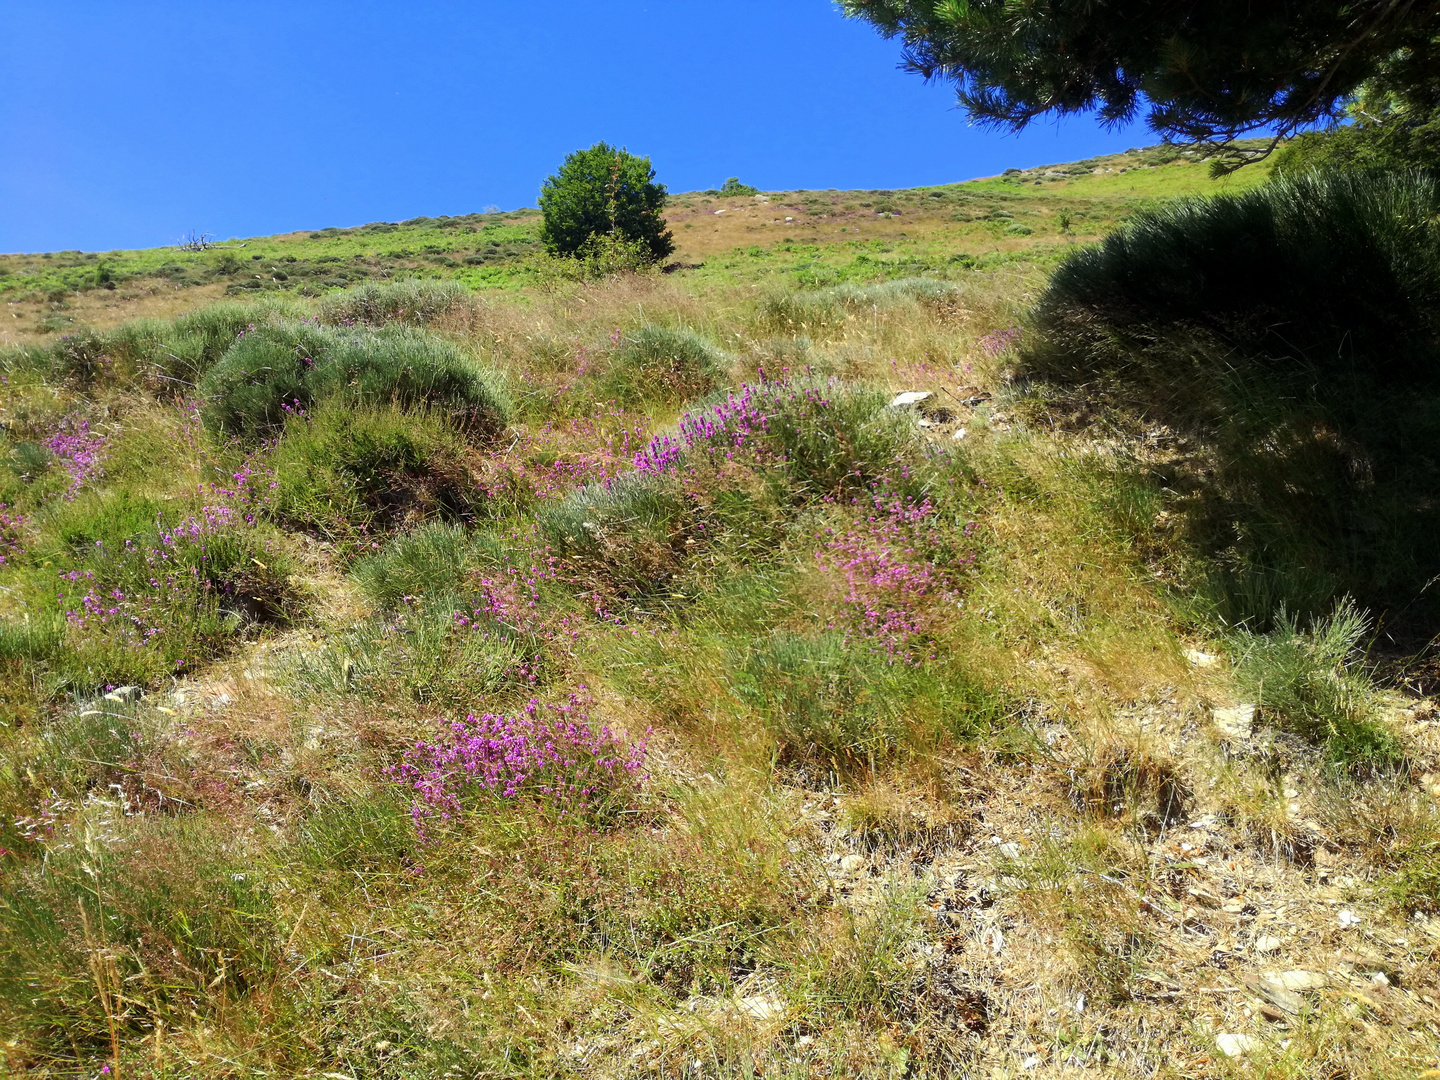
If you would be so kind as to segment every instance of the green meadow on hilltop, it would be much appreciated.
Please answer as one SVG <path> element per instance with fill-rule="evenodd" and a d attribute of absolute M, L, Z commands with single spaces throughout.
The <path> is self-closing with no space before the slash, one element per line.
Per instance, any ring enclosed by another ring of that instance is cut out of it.
<path fill-rule="evenodd" d="M 1269 177 L 1260 166 L 1219 181 L 1193 156 L 1155 149 L 907 191 L 699 192 L 671 197 L 666 218 L 678 246 L 668 266 L 586 278 L 542 253 L 536 212 L 428 218 L 151 251 L 0 256 L 8 344 L 0 352 L 0 1057 L 6 1075 L 46 1077 L 1165 1077 L 1416 1077 L 1435 1067 L 1440 969 L 1440 726 L 1436 706 L 1437 311 L 1440 193 L 1427 178 Z"/>

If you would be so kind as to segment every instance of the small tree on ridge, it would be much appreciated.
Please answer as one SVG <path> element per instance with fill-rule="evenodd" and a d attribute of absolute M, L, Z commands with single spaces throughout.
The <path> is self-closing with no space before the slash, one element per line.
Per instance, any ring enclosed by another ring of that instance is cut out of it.
<path fill-rule="evenodd" d="M 666 230 L 662 212 L 668 194 L 664 185 L 654 182 L 655 173 L 648 158 L 641 158 L 602 142 L 568 155 L 557 174 L 546 179 L 538 202 L 544 218 L 540 237 L 550 254 L 571 257 L 592 251 L 596 243 L 608 240 L 641 247 L 654 262 L 665 258 L 674 251 L 673 235 Z"/>

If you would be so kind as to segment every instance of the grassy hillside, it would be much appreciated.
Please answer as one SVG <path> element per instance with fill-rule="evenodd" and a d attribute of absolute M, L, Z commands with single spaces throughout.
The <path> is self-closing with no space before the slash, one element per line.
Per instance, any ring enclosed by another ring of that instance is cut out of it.
<path fill-rule="evenodd" d="M 1148 199 L 1246 187 L 1264 178 L 1259 169 L 1217 182 L 1198 161 L 1157 148 L 1051 168 L 1011 172 L 1002 177 L 910 191 L 780 191 L 753 198 L 721 198 L 717 192 L 674 197 L 667 213 L 677 241 L 676 263 L 697 269 L 700 280 L 752 283 L 777 277 L 798 286 L 952 270 L 957 265 L 995 265 L 1010 260 L 1045 260 L 1070 241 L 1095 239 Z M 25 342 L 80 325 L 109 327 L 135 314 L 173 314 L 205 299 L 279 293 L 313 297 L 360 281 L 408 276 L 458 280 L 475 289 L 522 288 L 537 280 L 530 258 L 538 251 L 538 211 L 523 211 L 413 220 L 226 241 L 202 252 L 175 247 L 101 253 L 64 252 L 35 255 L 0 255 L 0 291 L 10 316 L 0 326 L 0 344 Z"/>
<path fill-rule="evenodd" d="M 6 257 L 10 348 L 0 353 L 0 1045 L 7 1075 L 111 1077 L 1350 1076 L 1413 1078 L 1437 1066 L 1440 735 L 1424 662 L 1387 653 L 1371 613 L 1349 600 L 1236 624 L 1204 585 L 1233 566 L 1190 525 L 1242 504 L 1215 495 L 1234 450 L 1075 371 L 1053 325 L 1107 339 L 1102 325 L 1031 318 L 1059 260 L 1151 205 L 1220 188 L 1198 163 L 1149 151 L 928 190 L 678 196 L 669 213 L 679 246 L 674 270 L 575 285 L 546 274 L 526 212 L 234 241 L 217 251 Z M 1250 444 L 1251 478 L 1287 447 Z"/>

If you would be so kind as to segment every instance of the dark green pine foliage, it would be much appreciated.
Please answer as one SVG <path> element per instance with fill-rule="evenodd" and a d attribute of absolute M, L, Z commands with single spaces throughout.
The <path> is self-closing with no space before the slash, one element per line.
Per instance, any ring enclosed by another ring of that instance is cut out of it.
<path fill-rule="evenodd" d="M 668 194 L 664 185 L 655 182 L 650 160 L 600 142 L 588 149 L 569 154 L 557 174 L 546 179 L 538 202 L 543 215 L 541 238 L 550 253 L 562 256 L 577 256 L 605 237 L 641 246 L 655 262 L 665 258 L 674 251 L 673 235 L 666 229 L 662 211 Z"/>
<path fill-rule="evenodd" d="M 1247 132 L 1276 131 L 1283 134 L 1342 115 L 1345 104 L 1366 83 L 1386 72 L 1402 97 L 1425 83 L 1440 66 L 1440 4 L 1388 0 L 1031 0 L 842 0 L 846 14 L 872 22 L 884 35 L 903 40 L 905 67 L 919 74 L 956 83 L 961 104 L 975 119 L 1017 129 L 1043 115 L 1096 111 L 1106 123 L 1123 123 L 1146 111 L 1149 127 L 1169 139 L 1223 143 Z"/>

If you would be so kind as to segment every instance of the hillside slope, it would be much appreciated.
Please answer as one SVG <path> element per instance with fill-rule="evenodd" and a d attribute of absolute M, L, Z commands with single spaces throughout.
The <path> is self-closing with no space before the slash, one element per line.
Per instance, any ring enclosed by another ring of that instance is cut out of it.
<path fill-rule="evenodd" d="M 1440 717 L 1405 676 L 1360 662 L 1369 625 L 1353 608 L 1263 634 L 1218 624 L 1184 592 L 1197 558 L 1178 525 L 1195 494 L 1154 481 L 1167 463 L 1200 456 L 1160 425 L 1043 425 L 1043 390 L 1013 383 L 1035 298 L 1061 254 L 1155 199 L 1214 189 L 1198 164 L 1137 155 L 923 191 L 678 197 L 671 209 L 682 269 L 581 284 L 555 283 L 525 264 L 534 222 L 522 214 L 280 236 L 215 253 L 114 255 L 116 287 L 10 300 L 24 347 L 0 352 L 0 760 L 0 1047 L 9 1075 L 434 1077 L 847 1076 L 1415 1077 L 1437 1065 Z M 1279 684 L 1375 739 L 1373 759 L 1343 759 L 1285 722 Z M 33 294 L 89 262 L 12 256 L 7 271 Z M 436 280 L 375 283 L 418 268 Z"/>

